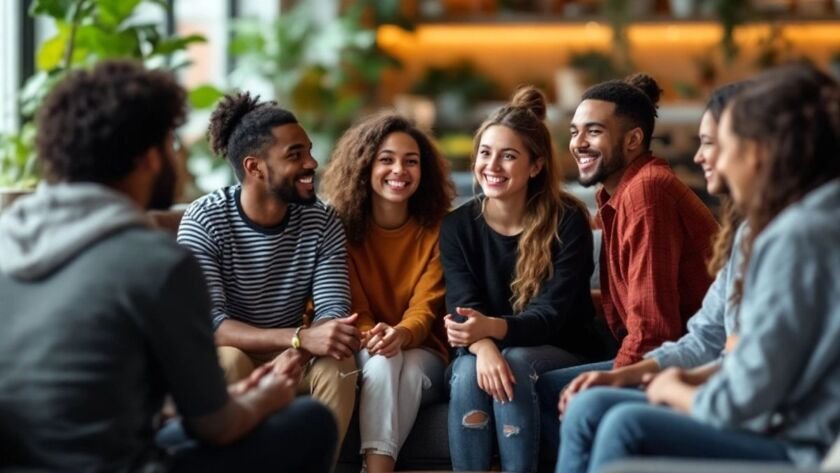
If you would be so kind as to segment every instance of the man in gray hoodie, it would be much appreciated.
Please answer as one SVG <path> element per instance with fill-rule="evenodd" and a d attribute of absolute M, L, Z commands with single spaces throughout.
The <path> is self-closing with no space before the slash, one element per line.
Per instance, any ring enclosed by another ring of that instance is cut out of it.
<path fill-rule="evenodd" d="M 50 93 L 38 113 L 37 151 L 46 180 L 33 195 L 19 200 L 0 217 L 0 438 L 0 469 L 84 471 L 158 471 L 156 467 L 171 467 L 173 471 L 279 470 L 329 472 L 336 440 L 336 424 L 328 409 L 309 399 L 293 400 L 300 370 L 294 350 L 230 389 L 225 385 L 214 347 L 207 288 L 196 260 L 174 240 L 147 227 L 144 209 L 169 207 L 173 194 L 174 129 L 184 120 L 185 93 L 169 73 L 145 70 L 139 63 L 110 60 L 88 71 L 72 72 Z M 169 439 L 179 439 L 179 451 L 163 453 L 154 443 L 163 401 L 170 394 L 182 419 L 168 425 Z"/>

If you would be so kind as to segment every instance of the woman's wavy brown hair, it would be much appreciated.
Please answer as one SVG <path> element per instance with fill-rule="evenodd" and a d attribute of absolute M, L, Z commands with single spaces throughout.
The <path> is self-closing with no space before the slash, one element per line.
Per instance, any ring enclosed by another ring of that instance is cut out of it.
<path fill-rule="evenodd" d="M 483 133 L 492 126 L 504 126 L 516 132 L 527 149 L 531 163 L 542 157 L 545 163 L 539 174 L 529 180 L 527 185 L 526 206 L 522 224 L 524 229 L 519 239 L 514 277 L 511 283 L 511 303 L 515 312 L 521 312 L 532 298 L 537 295 L 543 282 L 553 277 L 552 251 L 556 244 L 561 245 L 558 229 L 563 219 L 564 211 L 567 206 L 574 206 L 589 214 L 584 204 L 561 189 L 561 175 L 558 160 L 553 148 L 550 133 L 544 122 L 546 115 L 546 98 L 540 90 L 532 86 L 524 86 L 517 91 L 509 104 L 497 110 L 481 125 L 474 138 L 473 169 Z"/>
<path fill-rule="evenodd" d="M 740 139 L 756 141 L 766 153 L 756 177 L 756 186 L 752 196 L 743 204 L 743 212 L 749 227 L 742 244 L 743 260 L 740 277 L 736 282 L 733 300 L 737 305 L 742 301 L 746 272 L 756 238 L 782 211 L 816 188 L 840 176 L 840 87 L 836 81 L 810 64 L 802 63 L 775 68 L 757 77 L 755 84 L 738 95 L 727 109 L 732 115 L 732 130 Z"/>
<path fill-rule="evenodd" d="M 408 119 L 395 113 L 388 112 L 371 116 L 345 132 L 337 144 L 320 187 L 322 196 L 334 206 L 345 226 L 349 242 L 359 242 L 364 239 L 371 216 L 371 197 L 372 191 L 370 179 L 373 162 L 380 146 L 390 134 L 398 132 L 406 133 L 414 139 L 420 151 L 421 176 L 419 186 L 408 202 L 408 213 L 422 226 L 429 228 L 438 226 L 450 207 L 455 194 L 454 186 L 449 178 L 449 166 L 429 136 Z"/>

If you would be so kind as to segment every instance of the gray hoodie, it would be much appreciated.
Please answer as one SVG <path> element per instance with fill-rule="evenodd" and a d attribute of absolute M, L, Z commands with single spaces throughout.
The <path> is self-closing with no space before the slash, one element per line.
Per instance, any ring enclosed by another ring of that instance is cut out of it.
<path fill-rule="evenodd" d="M 125 195 L 105 186 L 93 183 L 51 184 L 42 183 L 32 195 L 20 198 L 8 209 L 0 215 L 0 272 L 21 280 L 35 280 L 49 274 L 89 245 L 114 232 L 128 227 L 149 225 L 146 218 L 137 205 Z"/>

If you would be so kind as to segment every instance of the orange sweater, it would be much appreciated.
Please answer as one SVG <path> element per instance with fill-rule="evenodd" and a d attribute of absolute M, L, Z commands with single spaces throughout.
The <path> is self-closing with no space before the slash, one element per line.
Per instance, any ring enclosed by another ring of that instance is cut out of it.
<path fill-rule="evenodd" d="M 399 229 L 387 230 L 377 226 L 371 222 L 365 239 L 361 242 L 348 244 L 348 261 L 353 311 L 359 314 L 358 326 L 359 330 L 369 330 L 378 322 L 406 328 L 410 335 L 410 339 L 403 349 L 429 347 L 448 359 L 448 352 L 440 334 L 433 327 L 443 314 L 445 290 L 438 246 L 439 228 L 427 229 L 411 219 Z"/>

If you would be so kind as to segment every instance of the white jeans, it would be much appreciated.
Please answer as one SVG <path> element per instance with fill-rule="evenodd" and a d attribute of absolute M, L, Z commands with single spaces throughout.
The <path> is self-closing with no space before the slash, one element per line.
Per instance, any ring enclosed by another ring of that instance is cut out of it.
<path fill-rule="evenodd" d="M 380 355 L 370 356 L 367 350 L 360 350 L 356 355 L 358 365 L 361 369 L 361 387 L 359 413 L 361 445 L 361 453 L 371 449 L 376 453 L 390 456 L 395 459 L 412 428 L 420 406 L 439 398 L 441 394 L 443 372 L 445 368 L 443 359 L 438 355 L 424 348 L 418 348 L 402 351 L 390 359 Z"/>

